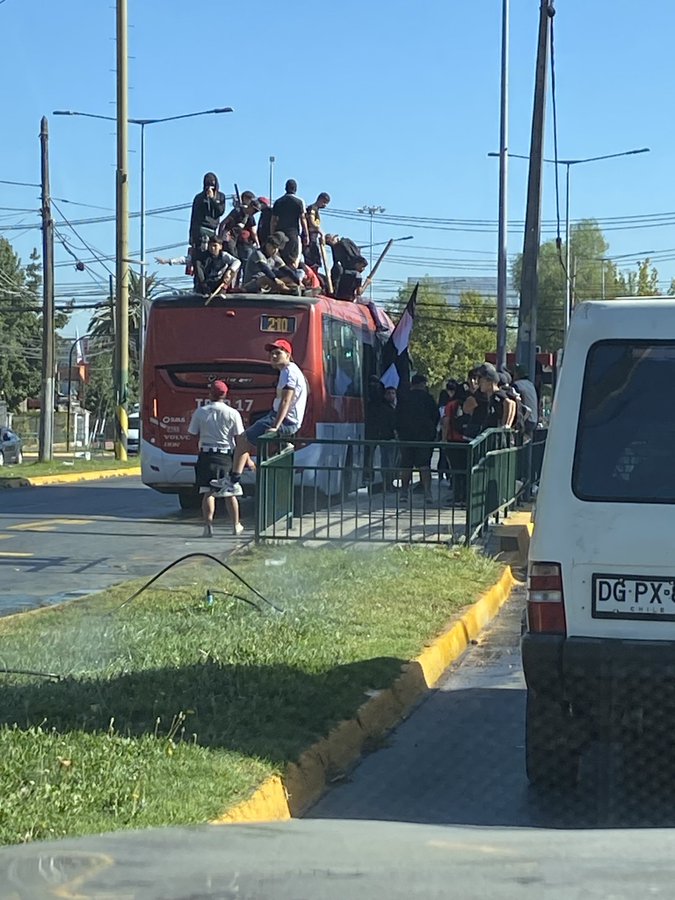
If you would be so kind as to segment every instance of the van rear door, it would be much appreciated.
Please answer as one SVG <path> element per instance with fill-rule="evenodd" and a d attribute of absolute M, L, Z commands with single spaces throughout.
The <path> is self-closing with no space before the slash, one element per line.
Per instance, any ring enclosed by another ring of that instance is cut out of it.
<path fill-rule="evenodd" d="M 564 519 L 574 523 L 573 533 L 562 537 L 569 551 L 563 563 L 563 585 L 568 635 L 675 640 L 675 391 L 675 341 L 613 339 L 600 341 L 590 346 L 586 360 L 572 470 L 573 515 Z"/>

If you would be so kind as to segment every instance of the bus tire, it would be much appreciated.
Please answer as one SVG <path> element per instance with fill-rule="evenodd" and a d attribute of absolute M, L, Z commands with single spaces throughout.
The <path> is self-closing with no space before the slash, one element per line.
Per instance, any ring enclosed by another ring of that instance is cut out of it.
<path fill-rule="evenodd" d="M 182 490 L 178 492 L 178 497 L 180 508 L 183 510 L 193 510 L 199 508 L 201 503 L 201 498 L 199 492 L 194 488 L 186 490 Z"/>

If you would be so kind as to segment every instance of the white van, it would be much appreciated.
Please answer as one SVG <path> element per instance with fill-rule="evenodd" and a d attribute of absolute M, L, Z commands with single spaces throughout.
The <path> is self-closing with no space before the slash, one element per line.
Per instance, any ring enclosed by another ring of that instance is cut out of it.
<path fill-rule="evenodd" d="M 527 769 L 533 784 L 569 785 L 577 780 L 581 750 L 592 739 L 649 739 L 656 729 L 665 729 L 661 757 L 672 756 L 675 739 L 675 531 L 675 300 L 646 297 L 632 300 L 582 303 L 574 312 L 567 339 L 561 374 L 556 390 L 537 500 L 529 559 L 527 621 L 521 648 L 527 687 Z"/>

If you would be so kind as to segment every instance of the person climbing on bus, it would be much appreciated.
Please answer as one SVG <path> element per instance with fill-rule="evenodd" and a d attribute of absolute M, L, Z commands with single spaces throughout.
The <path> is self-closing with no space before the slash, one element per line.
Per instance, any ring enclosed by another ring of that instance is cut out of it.
<path fill-rule="evenodd" d="M 308 206 L 306 212 L 308 232 L 308 245 L 304 253 L 305 263 L 316 271 L 322 264 L 320 245 L 324 238 L 321 226 L 321 218 L 320 214 L 321 210 L 327 207 L 330 202 L 330 195 L 325 192 L 321 192 L 314 203 Z"/>
<path fill-rule="evenodd" d="M 204 175 L 203 184 L 203 190 L 195 196 L 193 200 L 189 230 L 189 244 L 192 249 L 191 257 L 195 258 L 198 254 L 206 249 L 209 237 L 216 233 L 219 221 L 225 210 L 226 197 L 220 190 L 217 176 L 212 172 L 208 172 Z"/>
<path fill-rule="evenodd" d="M 233 284 L 241 267 L 241 263 L 239 259 L 223 249 L 221 238 L 214 234 L 209 240 L 207 253 L 199 256 L 194 262 L 195 274 L 195 288 L 198 293 L 211 296 L 217 293 L 222 293 Z"/>
<path fill-rule="evenodd" d="M 241 196 L 241 202 L 235 205 L 219 225 L 218 232 L 227 251 L 241 260 L 242 267 L 245 267 L 247 261 L 253 250 L 258 247 L 258 240 L 256 231 L 255 214 L 260 211 L 260 205 L 252 191 L 245 191 Z"/>
<path fill-rule="evenodd" d="M 297 196 L 297 183 L 294 179 L 290 179 L 286 182 L 285 189 L 286 193 L 275 201 L 272 211 L 271 232 L 281 231 L 287 236 L 288 242 L 281 252 L 282 257 L 289 266 L 297 268 L 300 260 L 302 246 L 307 246 L 308 240 L 308 231 L 305 204 L 303 200 Z"/>
<path fill-rule="evenodd" d="M 349 238 L 328 234 L 325 238 L 325 242 L 331 249 L 333 257 L 333 265 L 331 271 L 331 277 L 334 289 L 333 293 L 334 299 L 347 300 L 356 300 L 361 283 L 360 274 L 368 267 L 368 262 L 363 256 L 359 247 Z"/>
<path fill-rule="evenodd" d="M 237 438 L 231 473 L 223 478 L 213 479 L 210 485 L 219 490 L 221 496 L 231 497 L 241 496 L 243 492 L 240 482 L 244 468 L 250 460 L 250 456 L 256 453 L 258 441 L 262 435 L 277 435 L 282 438 L 293 437 L 301 427 L 305 412 L 308 394 L 307 383 L 301 370 L 292 360 L 292 345 L 284 338 L 265 345 L 265 350 L 269 355 L 270 365 L 279 372 L 275 398 L 272 411 L 255 422 Z"/>

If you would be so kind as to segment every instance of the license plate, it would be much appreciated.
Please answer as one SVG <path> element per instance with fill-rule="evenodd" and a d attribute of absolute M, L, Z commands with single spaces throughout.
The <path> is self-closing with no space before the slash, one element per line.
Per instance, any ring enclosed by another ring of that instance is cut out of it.
<path fill-rule="evenodd" d="M 592 585 L 593 594 L 592 613 L 593 618 L 606 618 L 675 621 L 675 578 L 650 577 L 646 576 L 622 576 L 594 574 Z"/>
<path fill-rule="evenodd" d="M 290 316 L 262 315 L 260 321 L 260 331 L 268 333 L 293 334 L 296 329 L 296 317 Z"/>

